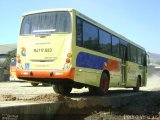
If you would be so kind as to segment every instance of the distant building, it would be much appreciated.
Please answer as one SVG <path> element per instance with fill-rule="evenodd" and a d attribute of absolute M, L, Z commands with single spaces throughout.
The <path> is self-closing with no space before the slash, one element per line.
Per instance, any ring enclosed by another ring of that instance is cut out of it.
<path fill-rule="evenodd" d="M 5 81 L 9 80 L 9 73 L 10 75 L 9 71 L 10 59 L 10 57 L 15 56 L 16 52 L 16 46 L 17 48 L 16 44 L 6 44 L 4 45 L 0 45 L 0 81 Z"/>

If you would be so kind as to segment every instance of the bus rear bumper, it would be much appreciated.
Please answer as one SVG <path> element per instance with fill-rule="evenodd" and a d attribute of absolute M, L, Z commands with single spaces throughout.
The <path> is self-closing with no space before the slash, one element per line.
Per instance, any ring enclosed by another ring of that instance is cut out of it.
<path fill-rule="evenodd" d="M 74 73 L 75 69 L 73 68 L 68 69 L 70 70 L 23 70 L 17 69 L 16 72 L 16 76 L 19 78 L 55 78 L 59 79 L 57 78 L 61 79 L 59 78 L 64 79 L 69 79 L 74 80 Z"/>

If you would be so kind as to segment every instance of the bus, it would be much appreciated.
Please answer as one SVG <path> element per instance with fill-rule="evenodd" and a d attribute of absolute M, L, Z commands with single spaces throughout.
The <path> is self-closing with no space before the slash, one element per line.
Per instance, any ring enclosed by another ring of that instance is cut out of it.
<path fill-rule="evenodd" d="M 11 58 L 10 67 L 10 79 L 9 77 L 10 81 L 15 81 L 19 80 L 16 76 L 16 57 L 12 57 L 14 58 Z"/>
<path fill-rule="evenodd" d="M 139 91 L 139 88 L 146 85 L 147 79 L 147 54 L 144 48 L 121 35 L 117 33 L 97 22 L 86 16 L 74 9 L 52 9 L 48 10 L 44 10 L 32 12 L 26 14 L 22 16 L 22 19 L 18 44 L 17 53 L 17 60 L 16 73 L 17 77 L 21 79 L 30 80 L 38 82 L 48 82 L 53 84 L 53 88 L 56 93 L 64 95 L 65 94 L 70 94 L 73 88 L 81 88 L 85 87 L 89 88 L 89 92 L 98 95 L 105 95 L 110 87 L 133 88 L 134 91 Z"/>

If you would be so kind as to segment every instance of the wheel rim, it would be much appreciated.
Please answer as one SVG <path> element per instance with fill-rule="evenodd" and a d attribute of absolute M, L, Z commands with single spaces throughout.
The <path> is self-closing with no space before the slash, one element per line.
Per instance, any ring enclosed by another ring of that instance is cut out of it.
<path fill-rule="evenodd" d="M 137 87 L 138 89 L 140 85 L 140 82 L 138 80 Z"/>
<path fill-rule="evenodd" d="M 108 86 L 108 82 L 107 78 L 104 78 L 102 81 L 102 89 L 105 93 L 106 91 Z"/>
<path fill-rule="evenodd" d="M 137 85 L 137 89 L 139 89 L 140 85 L 140 80 L 138 80 Z"/>

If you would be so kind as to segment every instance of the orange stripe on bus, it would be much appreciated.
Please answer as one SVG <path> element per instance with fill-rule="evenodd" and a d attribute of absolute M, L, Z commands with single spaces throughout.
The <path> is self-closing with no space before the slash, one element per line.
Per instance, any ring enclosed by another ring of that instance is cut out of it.
<path fill-rule="evenodd" d="M 120 62 L 115 60 L 110 60 L 109 58 L 108 63 L 105 63 L 103 67 L 103 68 L 108 70 L 111 71 L 119 72 L 121 68 L 120 67 Z"/>
<path fill-rule="evenodd" d="M 66 71 L 64 70 L 21 70 L 17 69 L 16 72 L 17 77 L 32 78 L 59 78 L 66 79 L 70 79 L 74 80 L 74 73 L 75 69 L 73 68 L 70 69 Z M 53 72 L 52 76 L 51 73 L 51 72 Z"/>

